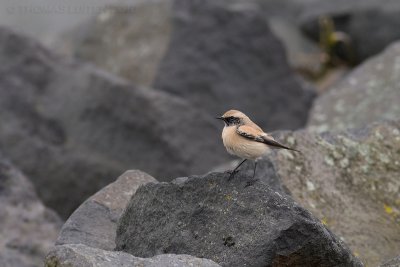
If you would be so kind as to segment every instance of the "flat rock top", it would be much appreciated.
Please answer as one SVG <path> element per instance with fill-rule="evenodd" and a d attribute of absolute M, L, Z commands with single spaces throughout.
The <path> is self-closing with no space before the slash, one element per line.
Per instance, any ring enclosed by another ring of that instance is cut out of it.
<path fill-rule="evenodd" d="M 114 211 L 120 213 L 124 210 L 129 200 L 139 187 L 144 184 L 150 182 L 157 183 L 158 181 L 156 179 L 145 173 L 137 170 L 129 170 L 119 177 L 116 182 L 110 184 L 91 197 L 91 201 L 92 200 L 105 206 L 109 209 Z"/>

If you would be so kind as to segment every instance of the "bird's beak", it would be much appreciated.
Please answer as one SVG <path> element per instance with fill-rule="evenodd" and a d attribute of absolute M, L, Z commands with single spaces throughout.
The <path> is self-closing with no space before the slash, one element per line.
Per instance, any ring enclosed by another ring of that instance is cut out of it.
<path fill-rule="evenodd" d="M 222 117 L 216 117 L 216 119 L 223 120 L 225 119 Z"/>

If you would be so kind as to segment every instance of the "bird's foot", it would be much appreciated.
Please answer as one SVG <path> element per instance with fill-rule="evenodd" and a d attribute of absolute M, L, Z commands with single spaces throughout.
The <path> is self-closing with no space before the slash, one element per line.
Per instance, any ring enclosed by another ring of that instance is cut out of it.
<path fill-rule="evenodd" d="M 230 174 L 228 178 L 228 181 L 232 180 L 234 178 L 235 174 L 239 172 L 239 170 L 232 170 L 234 171 L 231 170 L 226 172 Z"/>
<path fill-rule="evenodd" d="M 260 179 L 252 179 L 248 181 L 247 181 L 245 186 L 243 187 L 245 188 L 251 186 L 252 186 Z"/>

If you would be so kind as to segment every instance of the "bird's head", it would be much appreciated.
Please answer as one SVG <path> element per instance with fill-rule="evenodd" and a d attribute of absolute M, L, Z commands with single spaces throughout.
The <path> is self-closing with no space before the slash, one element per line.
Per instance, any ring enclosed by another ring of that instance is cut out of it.
<path fill-rule="evenodd" d="M 245 114 L 237 110 L 230 110 L 226 112 L 220 117 L 217 117 L 217 119 L 223 120 L 226 126 L 233 126 L 246 124 L 247 121 L 250 120 Z"/>

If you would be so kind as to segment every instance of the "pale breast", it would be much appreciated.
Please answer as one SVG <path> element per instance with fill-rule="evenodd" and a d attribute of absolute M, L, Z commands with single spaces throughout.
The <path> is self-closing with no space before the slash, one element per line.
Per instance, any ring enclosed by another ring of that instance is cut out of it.
<path fill-rule="evenodd" d="M 262 143 L 253 141 L 241 136 L 236 133 L 236 127 L 233 126 L 229 127 L 225 127 L 222 133 L 222 137 L 224 145 L 229 153 L 244 159 L 249 159 L 254 160 L 259 158 L 265 154 L 269 150 L 268 146 Z"/>

